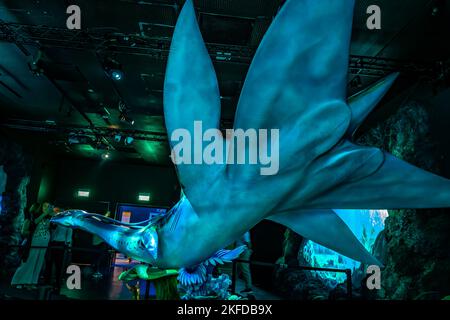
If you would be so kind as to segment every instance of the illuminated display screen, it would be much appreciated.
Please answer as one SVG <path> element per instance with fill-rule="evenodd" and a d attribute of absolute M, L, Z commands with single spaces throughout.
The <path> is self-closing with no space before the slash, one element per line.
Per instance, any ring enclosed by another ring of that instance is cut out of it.
<path fill-rule="evenodd" d="M 117 220 L 127 223 L 136 223 L 144 221 L 149 219 L 155 216 L 164 215 L 167 210 L 166 208 L 146 207 L 135 206 L 127 205 L 120 205 L 117 212 Z"/>

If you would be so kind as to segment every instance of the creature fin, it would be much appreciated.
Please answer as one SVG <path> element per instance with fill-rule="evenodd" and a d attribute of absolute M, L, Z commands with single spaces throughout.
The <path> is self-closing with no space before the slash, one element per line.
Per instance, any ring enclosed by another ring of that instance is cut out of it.
<path fill-rule="evenodd" d="M 185 286 L 194 285 L 200 285 L 204 283 L 206 281 L 207 277 L 207 271 L 206 267 L 204 263 L 201 263 L 197 265 L 192 267 L 186 268 L 181 268 L 179 271 L 178 278 L 177 278 L 180 283 Z"/>
<path fill-rule="evenodd" d="M 342 181 L 352 181 L 361 179 L 371 175 L 379 169 L 384 162 L 385 158 L 383 151 L 377 148 L 373 147 L 358 146 L 347 140 L 343 140 L 340 144 L 337 145 L 327 153 L 315 161 L 310 167 L 308 173 L 311 179 L 315 179 L 316 183 L 320 181 L 324 186 L 328 186 L 333 181 L 338 184 Z M 316 186 L 318 192 L 321 186 Z"/>
<path fill-rule="evenodd" d="M 220 119 L 220 96 L 216 73 L 199 29 L 192 0 L 187 0 L 179 16 L 173 36 L 164 84 L 164 111 L 166 127 L 172 149 L 176 143 L 171 138 L 175 130 L 180 129 L 186 130 L 194 138 L 194 121 L 201 121 L 202 133 L 209 129 L 219 129 Z M 217 166 L 180 164 L 177 168 L 180 181 L 187 195 L 190 195 L 190 188 L 194 186 L 196 181 L 206 179 L 211 176 L 211 172 L 217 170 Z M 202 157 L 203 149 L 196 150 L 192 141 L 188 141 L 193 155 Z"/>
<path fill-rule="evenodd" d="M 366 264 L 383 266 L 380 262 L 369 253 L 341 218 L 338 216 L 334 210 L 302 210 L 279 213 L 269 217 L 267 219 L 283 225 L 291 229 L 302 236 L 348 257 Z"/>
<path fill-rule="evenodd" d="M 227 250 L 223 249 L 215 253 L 212 257 L 205 261 L 206 265 L 211 265 L 215 266 L 217 264 L 222 264 L 226 263 L 231 262 L 236 259 L 243 253 L 247 246 L 243 245 L 231 250 Z"/>
<path fill-rule="evenodd" d="M 190 285 L 201 284 L 206 281 L 209 267 L 214 267 L 218 264 L 222 264 L 230 262 L 239 257 L 244 250 L 245 250 L 246 246 L 241 246 L 231 250 L 226 250 L 224 249 L 220 250 L 208 259 L 197 265 L 193 267 L 185 268 L 180 269 L 178 279 L 182 285 Z"/>
<path fill-rule="evenodd" d="M 389 209 L 412 208 L 439 208 L 450 207 L 450 180 L 438 176 L 418 168 L 385 152 L 385 160 L 382 166 L 373 174 L 362 179 L 354 181 L 347 181 L 337 186 L 328 192 L 321 194 L 311 201 L 302 204 L 298 203 L 298 207 L 317 208 L 328 208 L 333 207 L 343 209 Z"/>
<path fill-rule="evenodd" d="M 280 180 L 276 186 L 278 190 L 283 190 L 284 186 L 289 187 L 289 190 L 279 204 L 273 208 L 273 212 L 281 212 L 306 209 L 320 209 L 341 208 L 333 205 L 327 207 L 312 207 L 308 206 L 311 198 L 314 199 L 328 193 L 330 189 L 350 181 L 357 181 L 365 178 L 373 174 L 381 167 L 385 160 L 384 154 L 380 149 L 372 147 L 357 146 L 349 141 L 344 140 L 329 151 L 318 158 L 304 170 L 293 171 L 288 177 L 286 182 Z M 300 188 L 296 188 L 297 181 L 309 181 Z"/>
<path fill-rule="evenodd" d="M 382 99 L 389 90 L 398 77 L 400 73 L 394 73 L 377 82 L 373 85 L 366 89 L 349 98 L 348 103 L 352 112 L 352 119 L 349 127 L 347 131 L 347 136 L 352 136 L 357 129 Z"/>
<path fill-rule="evenodd" d="M 256 53 L 246 78 L 237 108 L 234 129 L 280 129 L 280 138 L 281 162 L 288 163 L 293 159 L 304 167 L 315 157 L 328 150 L 345 134 L 351 119 L 351 114 L 347 102 L 347 86 L 348 62 L 354 6 L 354 0 L 344 1 L 325 0 L 321 1 L 305 0 L 287 0 L 266 33 Z M 254 177 L 260 166 L 228 166 L 227 170 L 233 178 Z M 293 169 L 283 166 L 283 170 Z"/>

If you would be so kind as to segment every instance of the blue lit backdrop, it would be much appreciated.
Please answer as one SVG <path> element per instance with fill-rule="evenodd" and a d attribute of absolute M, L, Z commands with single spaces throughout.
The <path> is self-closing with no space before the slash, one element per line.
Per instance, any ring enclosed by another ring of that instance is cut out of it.
<path fill-rule="evenodd" d="M 349 227 L 369 252 L 371 252 L 377 236 L 384 228 L 385 219 L 388 217 L 388 210 L 335 210 L 340 217 Z M 304 259 L 314 267 L 326 267 L 342 269 L 350 269 L 354 271 L 359 268 L 361 264 L 356 261 L 341 255 L 333 251 L 311 241 L 308 241 L 304 247 L 302 254 Z M 344 273 L 324 272 L 316 272 L 317 276 L 327 281 L 328 285 L 333 286 L 345 281 L 346 277 Z"/>

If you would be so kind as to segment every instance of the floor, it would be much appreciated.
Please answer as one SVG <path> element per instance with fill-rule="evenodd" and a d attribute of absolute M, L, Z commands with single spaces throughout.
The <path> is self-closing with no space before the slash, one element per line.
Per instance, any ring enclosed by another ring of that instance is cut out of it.
<path fill-rule="evenodd" d="M 253 286 L 253 292 L 247 295 L 248 294 L 243 294 L 243 296 L 248 296 L 249 300 L 250 299 L 254 298 L 250 295 L 253 295 L 255 300 L 281 300 L 281 297 L 280 297 L 275 294 L 265 290 L 256 286 Z M 238 293 L 242 291 L 245 287 L 245 285 L 243 281 L 239 279 L 238 279 L 236 283 L 236 292 Z"/>
<path fill-rule="evenodd" d="M 42 287 L 37 290 L 15 289 L 4 283 L 0 285 L 0 299 L 15 300 L 42 300 L 46 299 L 57 300 L 132 300 L 132 295 L 123 283 L 117 280 L 118 276 L 124 269 L 123 267 L 115 267 L 111 277 L 94 280 L 90 274 L 89 281 L 82 281 L 82 288 L 79 290 L 70 290 L 64 285 L 60 295 L 52 294 L 48 294 L 48 288 Z M 280 300 L 280 297 L 254 285 L 252 293 L 242 295 L 252 300 Z M 238 280 L 236 286 L 236 291 L 238 293 L 244 289 L 244 281 Z M 146 282 L 141 282 L 141 299 L 145 299 L 146 286 Z M 150 299 L 154 299 L 154 288 L 150 286 L 148 294 Z"/>

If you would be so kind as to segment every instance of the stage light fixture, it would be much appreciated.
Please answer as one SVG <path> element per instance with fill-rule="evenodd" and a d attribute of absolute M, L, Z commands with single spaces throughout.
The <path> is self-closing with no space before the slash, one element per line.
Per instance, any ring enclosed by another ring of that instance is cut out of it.
<path fill-rule="evenodd" d="M 130 145 L 134 142 L 134 138 L 132 137 L 128 137 L 124 140 L 124 144 L 126 145 Z"/>
<path fill-rule="evenodd" d="M 122 138 L 122 136 L 120 135 L 115 135 L 114 139 L 117 143 L 121 142 Z"/>
<path fill-rule="evenodd" d="M 124 75 L 124 73 L 120 70 L 111 70 L 110 73 L 111 78 L 116 81 L 118 81 L 122 80 L 122 79 Z"/>
<path fill-rule="evenodd" d="M 119 81 L 123 79 L 125 75 L 122 69 L 122 67 L 120 63 L 115 60 L 111 58 L 105 58 L 103 62 L 103 67 L 105 71 L 111 79 L 115 81 Z"/>
<path fill-rule="evenodd" d="M 105 160 L 109 160 L 111 157 L 111 155 L 109 151 L 102 154 L 102 159 Z"/>
<path fill-rule="evenodd" d="M 122 122 L 126 122 L 132 125 L 134 125 L 135 121 L 131 118 L 129 117 L 128 112 L 129 114 L 129 109 L 124 101 L 120 100 L 118 106 L 119 113 L 120 111 L 119 120 Z"/>
<path fill-rule="evenodd" d="M 132 125 L 136 124 L 135 123 L 135 121 L 131 118 L 124 112 L 122 112 L 119 117 L 119 120 L 122 122 L 126 122 Z"/>

